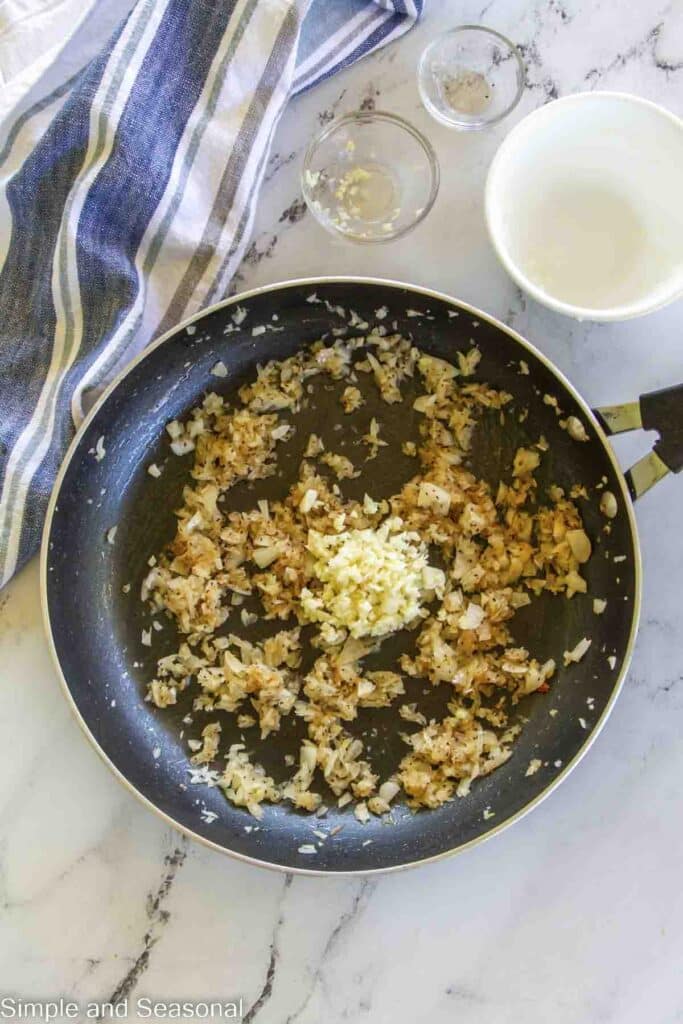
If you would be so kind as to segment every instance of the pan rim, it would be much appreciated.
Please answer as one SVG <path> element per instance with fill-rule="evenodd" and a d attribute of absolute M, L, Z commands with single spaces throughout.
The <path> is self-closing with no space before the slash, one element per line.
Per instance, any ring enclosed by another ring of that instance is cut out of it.
<path fill-rule="evenodd" d="M 606 435 L 591 407 L 573 385 L 549 358 L 519 333 L 490 314 L 464 301 L 437 290 L 392 279 L 357 275 L 323 275 L 281 281 L 253 288 L 217 302 L 180 322 L 151 343 L 117 374 L 93 406 L 74 435 L 61 464 L 51 493 L 42 534 L 40 554 L 40 595 L 42 615 L 48 646 L 59 684 L 79 726 L 99 756 L 118 780 L 146 807 L 181 834 L 219 853 L 262 868 L 296 875 L 326 877 L 358 877 L 387 874 L 433 863 L 469 850 L 501 833 L 539 806 L 568 776 L 585 756 L 604 727 L 621 691 L 631 663 L 640 619 L 642 592 L 642 563 L 640 543 L 633 505 L 624 474 Z M 87 429 L 113 393 L 130 373 L 155 350 L 184 328 L 220 310 L 265 293 L 291 288 L 314 287 L 328 284 L 357 284 L 389 287 L 445 302 L 482 320 L 503 331 L 540 361 L 577 402 L 592 425 L 611 463 L 620 486 L 622 502 L 628 518 L 634 561 L 634 593 L 631 605 L 631 625 L 622 664 L 605 707 L 574 757 L 555 775 L 544 789 L 512 815 L 481 834 L 461 844 L 433 855 L 383 867 L 338 870 L 288 866 L 231 850 L 182 824 L 164 811 L 138 789 L 113 762 L 91 732 L 81 713 L 61 667 L 52 630 L 48 601 L 49 574 L 48 569 L 49 537 L 63 479 Z"/>

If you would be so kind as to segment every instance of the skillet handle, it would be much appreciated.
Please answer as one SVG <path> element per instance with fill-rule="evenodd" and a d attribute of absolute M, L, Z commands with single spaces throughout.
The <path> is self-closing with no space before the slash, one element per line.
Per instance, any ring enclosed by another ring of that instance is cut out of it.
<path fill-rule="evenodd" d="M 608 435 L 612 435 L 637 429 L 654 430 L 660 435 L 652 451 L 637 462 L 625 474 L 631 496 L 635 499 L 639 497 L 669 472 L 677 473 L 683 470 L 683 383 L 641 396 L 638 401 L 619 405 L 598 408 L 594 412 Z"/>

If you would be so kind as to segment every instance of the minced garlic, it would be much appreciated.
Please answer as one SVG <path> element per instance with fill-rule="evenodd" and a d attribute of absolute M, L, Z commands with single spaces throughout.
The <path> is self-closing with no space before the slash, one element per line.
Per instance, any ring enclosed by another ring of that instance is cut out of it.
<path fill-rule="evenodd" d="M 354 637 L 385 635 L 400 629 L 421 616 L 423 602 L 430 592 L 442 591 L 445 581 L 443 571 L 428 566 L 426 547 L 416 533 L 402 531 L 403 522 L 399 517 L 386 520 L 378 529 L 351 530 L 327 537 L 312 529 L 309 534 L 308 549 L 315 558 L 314 574 L 323 585 L 321 590 L 314 593 L 308 587 L 302 590 L 301 603 L 304 614 L 311 621 L 326 622 L 347 630 Z"/>

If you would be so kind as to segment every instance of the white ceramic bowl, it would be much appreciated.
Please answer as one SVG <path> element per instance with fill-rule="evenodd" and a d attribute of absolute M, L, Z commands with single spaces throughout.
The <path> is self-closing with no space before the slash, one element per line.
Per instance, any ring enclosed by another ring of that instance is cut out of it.
<path fill-rule="evenodd" d="M 683 121 L 661 107 L 632 95 L 608 92 L 575 93 L 535 110 L 513 129 L 498 150 L 487 176 L 485 203 L 487 227 L 498 257 L 517 284 L 543 305 L 576 318 L 603 321 L 623 320 L 649 313 L 683 295 Z"/>

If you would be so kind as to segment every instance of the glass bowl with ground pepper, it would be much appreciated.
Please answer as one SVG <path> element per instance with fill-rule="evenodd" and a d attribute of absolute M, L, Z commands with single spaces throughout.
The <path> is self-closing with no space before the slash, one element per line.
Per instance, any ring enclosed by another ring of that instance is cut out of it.
<path fill-rule="evenodd" d="M 418 85 L 422 102 L 430 114 L 441 123 L 465 131 L 479 130 L 499 122 L 513 110 L 521 98 L 525 80 L 525 68 L 518 48 L 498 32 L 481 26 L 462 25 L 437 37 L 423 50 L 418 69 Z"/>
<path fill-rule="evenodd" d="M 424 219 L 434 203 L 439 188 L 439 168 L 436 155 L 430 143 L 416 128 L 399 116 L 381 111 L 357 111 L 331 122 L 311 141 L 304 159 L 302 171 L 302 191 L 307 204 L 318 221 L 332 233 L 358 243 L 386 242 L 404 235 Z"/>

